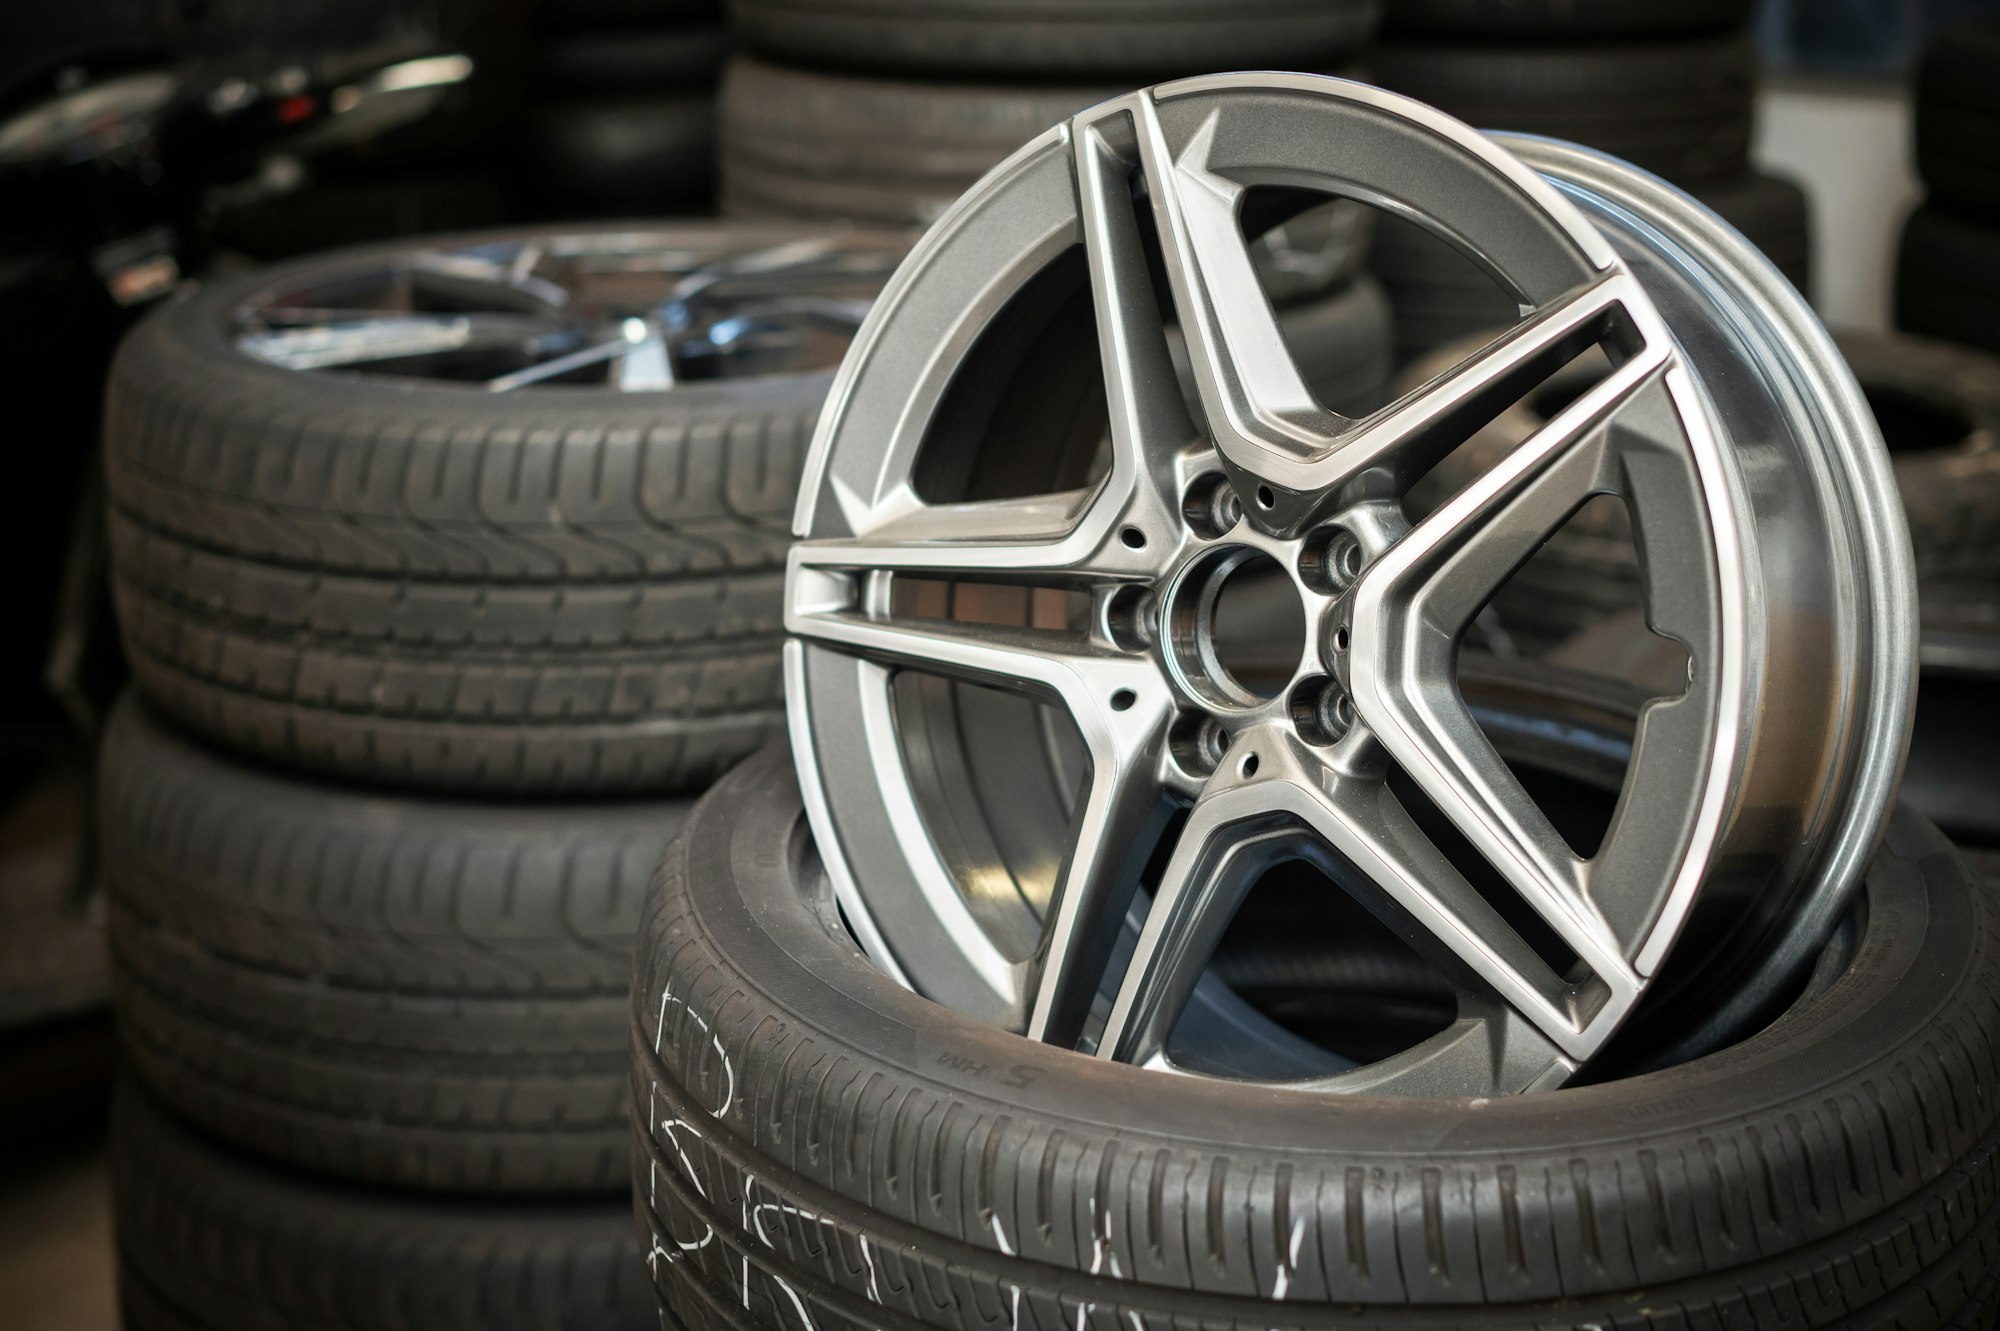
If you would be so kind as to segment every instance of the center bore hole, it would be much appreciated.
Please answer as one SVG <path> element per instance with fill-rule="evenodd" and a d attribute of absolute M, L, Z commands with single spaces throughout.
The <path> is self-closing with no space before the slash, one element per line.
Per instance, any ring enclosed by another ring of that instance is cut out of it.
<path fill-rule="evenodd" d="M 1222 676 L 1218 682 L 1266 701 L 1281 694 L 1299 667 L 1306 631 L 1305 614 L 1297 590 L 1284 567 L 1262 552 L 1245 554 L 1240 550 L 1218 562 L 1195 599 L 1198 607 L 1206 611 L 1205 622 L 1196 627 L 1201 636 L 1203 674 Z"/>

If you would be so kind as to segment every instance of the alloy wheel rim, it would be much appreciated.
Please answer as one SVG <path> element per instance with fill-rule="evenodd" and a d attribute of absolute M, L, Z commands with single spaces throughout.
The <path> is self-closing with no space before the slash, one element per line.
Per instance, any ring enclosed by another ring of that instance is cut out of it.
<path fill-rule="evenodd" d="M 1892 667 L 1898 609 L 1850 595 L 1863 570 L 1908 578 L 1908 553 L 1876 512 L 1865 550 L 1768 516 L 1738 440 L 1718 431 L 1716 357 L 1657 307 L 1659 248 L 1616 248 L 1569 197 L 1489 140 L 1405 98 L 1310 75 L 1191 79 L 1104 103 L 1023 148 L 942 218 L 895 280 L 839 376 L 809 464 L 788 585 L 788 697 L 800 774 L 820 849 L 858 938 L 884 968 L 929 996 L 1039 1038 L 1150 1066 L 1173 1067 L 1169 1039 L 1240 896 L 1268 864 L 1302 858 L 1418 939 L 1460 990 L 1459 1021 L 1391 1060 L 1303 1084 L 1329 1091 L 1486 1094 L 1560 1085 L 1638 1008 L 1718 865 L 1736 865 L 1722 904 L 1742 906 L 1759 876 L 1786 875 L 1787 906 L 1837 916 L 1887 804 L 1878 764 L 1850 765 L 1832 801 L 1753 827 L 1743 811 L 1838 754 L 1898 748 L 1907 732 L 1908 677 Z M 1690 650 L 1688 690 L 1645 709 L 1621 805 L 1603 847 L 1586 859 L 1563 842 L 1480 730 L 1453 681 L 1458 641 L 1498 584 L 1585 500 L 1619 493 L 1652 538 L 1645 562 L 1651 627 Z M 1238 216 L 1251 189 L 1303 184 L 1398 210 L 1474 253 L 1521 298 L 1525 319 L 1452 371 L 1372 416 L 1347 420 L 1312 400 L 1255 282 Z M 1021 497 L 938 500 L 922 474 L 951 384 L 1060 256 L 1081 253 L 1108 408 L 1109 460 L 1095 484 Z M 1083 759 L 1072 823 L 1032 939 L 999 937 L 975 907 L 993 875 L 979 847 L 1009 841 L 1004 804 L 978 792 L 980 758 L 939 759 L 968 732 L 962 685 L 992 686 L 1053 702 L 1074 726 Z M 1594 345 L 1612 355 L 1613 373 L 1430 515 L 1412 520 L 1398 501 L 1431 465 L 1537 383 Z M 1217 655 L 1214 602 L 1234 570 L 1253 560 L 1282 568 L 1307 628 L 1281 688 L 1246 690 Z M 1392 768 L 1413 780 L 1559 943 L 1538 949 L 1418 831 L 1386 783 Z M 1882 711 L 1841 723 L 1852 682 L 1771 636 L 1789 618 L 1819 616 L 1892 663 L 1862 684 Z M 1767 699 L 1821 682 L 1830 746 L 1771 726 Z M 1851 582 L 1787 598 L 1777 571 L 1804 554 L 1850 564 Z M 897 699 L 899 676 L 960 680 L 942 723 Z M 1193 414 L 1168 362 L 1162 308 L 1171 303 L 1192 364 Z M 1029 587 L 1025 620 L 998 625 L 976 605 L 990 586 Z M 1797 466 L 1826 471 L 1825 446 L 1799 430 Z M 1867 426 L 1835 441 L 1867 471 Z M 862 750 L 875 782 L 834 778 Z M 1052 593 L 1068 598 L 1064 634 L 1043 611 Z M 925 614 L 926 583 L 943 581 L 947 608 Z M 1137 890 L 1146 862 L 1165 860 L 1149 896 Z"/>
<path fill-rule="evenodd" d="M 832 369 L 908 244 L 905 235 L 824 228 L 682 226 L 674 228 L 614 228 L 450 239 L 364 254 L 262 287 L 236 306 L 232 330 L 236 348 L 253 359 L 299 371 L 396 375 L 499 391 L 582 385 L 637 391 L 666 390 L 686 383 Z"/>

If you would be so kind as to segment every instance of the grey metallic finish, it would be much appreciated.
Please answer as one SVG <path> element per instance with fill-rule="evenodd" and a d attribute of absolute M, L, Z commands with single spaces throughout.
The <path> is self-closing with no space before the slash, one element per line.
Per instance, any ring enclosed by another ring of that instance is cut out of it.
<path fill-rule="evenodd" d="M 1739 241 L 1688 203 L 1624 213 L 1571 184 L 1561 193 L 1488 140 L 1412 101 L 1310 75 L 1242 75 L 1188 80 L 1107 102 L 1025 146 L 943 216 L 886 290 L 839 374 L 808 465 L 788 583 L 787 696 L 801 781 L 827 872 L 864 947 L 920 993 L 1032 1036 L 1159 1067 L 1236 901 L 1266 864 L 1305 859 L 1420 944 L 1460 988 L 1460 1022 L 1419 1047 L 1373 1066 L 1293 1083 L 1320 1091 L 1482 1094 L 1558 1085 L 1641 1006 L 1702 894 L 1702 946 L 1729 957 L 1731 930 L 1767 941 L 1794 917 L 1829 926 L 1853 885 L 1888 801 L 1879 764 L 1907 735 L 1909 567 L 1892 495 L 1864 484 L 1883 464 L 1865 410 L 1788 361 L 1802 349 L 1698 296 L 1718 280 L 1674 265 L 1755 263 Z M 1457 689 L 1457 646 L 1492 590 L 1584 501 L 1621 495 L 1636 517 L 1652 627 L 1689 649 L 1689 687 L 1642 714 L 1631 773 L 1604 845 L 1587 861 L 1570 850 L 1498 755 Z M 1476 256 L 1521 296 L 1525 319 L 1462 364 L 1373 415 L 1352 421 L 1318 405 L 1283 347 L 1235 219 L 1245 189 L 1306 185 L 1404 212 Z M 926 448 L 979 446 L 935 437 L 961 376 L 981 374 L 1007 310 L 1080 253 L 1107 403 L 1102 478 L 1084 488 L 970 500 L 922 493 Z M 1398 501 L 1408 485 L 1488 419 L 1592 345 L 1611 353 L 1613 374 L 1414 526 Z M 1280 677 L 1257 689 L 1231 672 L 1215 622 L 1224 582 L 1269 558 L 1307 627 L 1268 656 Z M 1541 954 L 1419 829 L 1387 783 L 1399 767 L 1576 960 Z M 1666 188 L 1577 150 L 1526 145 L 1554 179 L 1606 180 L 1643 203 Z M 1194 380 L 1190 396 L 1175 377 L 1141 227 L 1152 225 Z M 1069 833 L 1031 869 L 1002 849 L 1045 829 L 1050 805 L 1073 808 Z M 986 725 L 996 691 L 1032 699 L 1066 726 Z M 1032 946 L 991 927 L 986 901 L 1028 903 Z M 1188 815 L 1147 900 L 1139 880 L 1175 810 Z M 912 706 L 893 681 L 913 671 L 951 682 Z M 1017 791 L 1045 774 L 1033 801 L 981 784 L 996 762 Z M 1828 624 L 1846 653 L 1829 660 L 1803 628 Z M 1811 319 L 1788 291 L 1773 318 L 1794 330 Z M 1145 915 L 1127 961 L 1115 940 L 1130 912 Z M 996 615 L 1009 587 L 1022 613 Z"/>

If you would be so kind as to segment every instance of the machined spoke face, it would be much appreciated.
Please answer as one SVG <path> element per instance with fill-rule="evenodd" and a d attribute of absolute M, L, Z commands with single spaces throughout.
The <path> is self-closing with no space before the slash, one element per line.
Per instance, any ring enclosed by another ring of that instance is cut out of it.
<path fill-rule="evenodd" d="M 1463 1007 L 1499 1033 L 1513 1030 L 1515 1053 L 1483 1088 L 1495 1092 L 1557 1082 L 1574 1069 L 1580 1012 L 1602 1001 L 1601 989 L 1556 975 L 1418 827 L 1376 771 L 1343 771 L 1274 734 L 1239 743 L 1195 804 L 1169 861 L 1098 1045 L 1098 1056 L 1143 1064 L 1163 1061 L 1176 1026 L 1232 915 L 1263 871 L 1290 860 L 1320 867 L 1332 890 L 1345 890 L 1409 934 L 1461 991 Z M 1396 1076 L 1380 1069 L 1328 1080 L 1314 1090 L 1396 1092 L 1404 1081 L 1429 1088 L 1434 1069 L 1428 1060 L 1407 1060 Z M 1543 1051 L 1543 1062 L 1526 1066 L 1524 1044 Z M 1466 1035 L 1461 1029 L 1442 1045 L 1458 1049 Z M 1526 1080 L 1507 1086 L 1507 1075 Z"/>
<path fill-rule="evenodd" d="M 801 502 L 786 591 L 795 748 L 814 826 L 868 947 L 914 985 L 1041 1039 L 1125 1063 L 1184 1069 L 1175 1044 L 1239 908 L 1271 873 L 1302 863 L 1412 946 L 1457 995 L 1457 1017 L 1397 1054 L 1292 1086 L 1327 1092 L 1495 1094 L 1557 1086 L 1599 1052 L 1646 994 L 1737 827 L 1757 709 L 1753 603 L 1772 601 L 1739 459 L 1715 437 L 1714 381 L 1696 380 L 1657 266 L 1629 265 L 1567 199 L 1487 140 L 1390 94 L 1302 75 L 1195 79 L 1114 99 L 1032 143 L 932 228 L 856 347 L 823 419 Z M 1589 502 L 1608 495 L 1632 517 L 1650 628 L 1687 649 L 1686 690 L 1633 708 L 1630 772 L 1601 839 L 1578 842 L 1469 708 L 1459 684 L 1460 650 L 1504 583 Z M 1360 198 L 1414 219 L 1481 261 L 1520 301 L 1522 319 L 1444 373 L 1368 415 L 1347 417 L 1317 402 L 1254 268 L 1245 228 L 1265 189 Z M 1407 497 L 1449 455 L 1578 361 L 1611 371 L 1436 505 Z M 1002 882 L 1033 906 L 1030 933 L 973 940 L 937 884 L 970 898 Z M 907 674 L 933 678 L 920 717 L 889 697 Z M 1023 698 L 1074 730 L 1073 744 L 1024 719 Z M 846 783 L 842 747 L 861 743 L 872 779 Z"/>
<path fill-rule="evenodd" d="M 1356 709 L 1393 757 L 1595 974 L 1624 997 L 1638 988 L 1625 949 L 1590 900 L 1587 865 L 1568 846 L 1480 730 L 1454 683 L 1455 643 L 1507 576 L 1589 498 L 1616 485 L 1609 454 L 1616 447 L 1618 411 L 1660 373 L 1661 352 L 1633 359 L 1579 399 L 1423 522 L 1358 581 L 1353 599 L 1351 680 Z"/>
<path fill-rule="evenodd" d="M 1318 404 L 1293 361 L 1255 271 L 1238 220 L 1243 186 L 1209 169 L 1208 159 L 1218 122 L 1209 120 L 1178 150 L 1168 144 L 1151 97 L 1134 98 L 1139 151 L 1159 228 L 1164 263 L 1187 341 L 1192 371 L 1207 423 L 1224 458 L 1256 476 L 1277 468 L 1267 464 L 1274 458 L 1310 459 L 1332 448 L 1345 427 L 1343 419 Z"/>

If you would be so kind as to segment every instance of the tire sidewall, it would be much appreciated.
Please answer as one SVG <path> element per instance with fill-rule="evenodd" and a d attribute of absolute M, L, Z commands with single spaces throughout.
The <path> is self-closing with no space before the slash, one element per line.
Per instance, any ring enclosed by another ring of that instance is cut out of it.
<path fill-rule="evenodd" d="M 1869 876 L 1870 925 L 1854 965 L 1827 993 L 1733 1048 L 1678 1068 L 1607 1084 L 1533 1096 L 1481 1099 L 1339 1097 L 1189 1077 L 1170 1078 L 1048 1047 L 979 1023 L 900 989 L 807 907 L 797 885 L 811 854 L 795 779 L 783 754 L 767 751 L 717 785 L 670 856 L 685 855 L 691 919 L 737 983 L 753 987 L 829 1047 L 847 1047 L 951 1098 L 988 1103 L 996 1114 L 1031 1103 L 1035 1114 L 1118 1137 L 1155 1136 L 1186 1151 L 1324 1153 L 1335 1140 L 1342 1155 L 1404 1160 L 1425 1153 L 1457 1157 L 1614 1147 L 1644 1138 L 1714 1129 L 1796 1105 L 1818 1105 L 1831 1093 L 1878 1076 L 1983 972 L 1989 986 L 1996 968 L 1991 904 L 1968 888 L 1967 871 L 1933 829 L 1901 810 Z M 653 1035 L 649 1003 L 677 982 L 658 940 L 643 951 L 635 1007 L 640 1034 Z"/>

